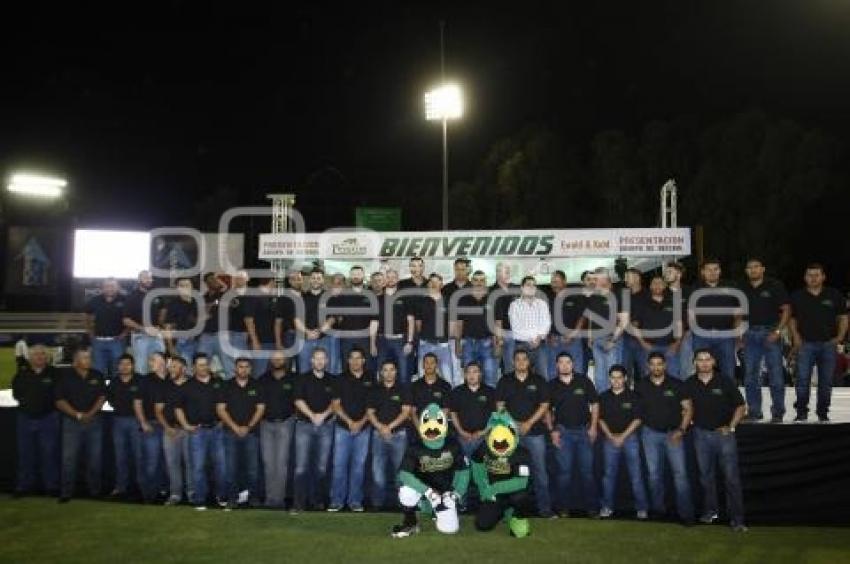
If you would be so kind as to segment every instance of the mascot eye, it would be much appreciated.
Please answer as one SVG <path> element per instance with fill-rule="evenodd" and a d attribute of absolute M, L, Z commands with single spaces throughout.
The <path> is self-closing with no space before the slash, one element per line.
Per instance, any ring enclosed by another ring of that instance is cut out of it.
<path fill-rule="evenodd" d="M 426 412 L 427 413 L 423 413 L 422 418 L 423 423 L 426 423 L 430 421 L 430 417 L 428 413 Z"/>
<path fill-rule="evenodd" d="M 442 416 L 438 416 L 437 421 L 437 423 L 441 426 L 445 424 L 444 420 Z"/>

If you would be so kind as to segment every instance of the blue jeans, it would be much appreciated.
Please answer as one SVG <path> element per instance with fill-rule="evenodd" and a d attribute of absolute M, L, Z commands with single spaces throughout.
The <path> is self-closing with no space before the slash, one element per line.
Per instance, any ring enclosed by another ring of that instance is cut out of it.
<path fill-rule="evenodd" d="M 203 333 L 198 337 L 197 348 L 197 352 L 206 354 L 211 364 L 214 358 L 218 358 L 219 363 L 223 371 L 225 364 L 225 356 L 220 343 L 218 333 Z"/>
<path fill-rule="evenodd" d="M 694 511 L 689 480 L 686 465 L 684 439 L 677 444 L 673 444 L 668 438 L 668 433 L 654 430 L 645 426 L 641 430 L 641 438 L 647 465 L 649 487 L 651 498 L 651 506 L 653 510 L 661 514 L 666 513 L 664 471 L 666 458 L 670 466 L 672 472 L 676 496 L 677 513 L 682 521 L 690 522 L 694 520 Z"/>
<path fill-rule="evenodd" d="M 170 436 L 165 431 L 163 435 L 163 450 L 169 482 L 170 498 L 183 499 L 184 484 L 186 484 L 187 498 L 192 499 L 191 457 L 188 442 L 188 434 L 181 429 L 174 436 Z"/>
<path fill-rule="evenodd" d="M 283 507 L 288 483 L 291 447 L 296 422 L 295 417 L 291 416 L 284 421 L 262 421 L 260 428 L 260 443 L 265 482 L 265 506 L 277 508 Z"/>
<path fill-rule="evenodd" d="M 679 379 L 684 380 L 691 376 L 695 372 L 693 356 L 693 336 L 689 331 L 682 337 L 679 354 Z"/>
<path fill-rule="evenodd" d="M 699 469 L 700 481 L 704 494 L 704 502 L 703 509 L 705 513 L 718 512 L 716 469 L 718 461 L 723 475 L 726 495 L 726 509 L 732 525 L 743 524 L 744 520 L 744 513 L 742 491 L 738 465 L 737 446 L 734 434 L 724 435 L 716 431 L 710 431 L 695 427 L 695 447 Z"/>
<path fill-rule="evenodd" d="M 711 351 L 716 361 L 716 366 L 720 373 L 735 382 L 735 368 L 736 364 L 735 349 L 736 338 L 732 337 L 722 337 L 704 336 L 692 335 L 694 352 L 700 349 L 707 349 Z"/>
<path fill-rule="evenodd" d="M 327 418 L 319 427 L 308 421 L 297 420 L 295 431 L 294 507 L 300 509 L 306 509 L 308 504 L 315 504 L 322 503 L 324 495 L 329 462 L 333 444 L 334 430 L 335 423 L 332 418 Z"/>
<path fill-rule="evenodd" d="M 182 357 L 186 362 L 187 369 L 190 375 L 193 365 L 194 356 L 197 350 L 197 341 L 193 338 L 177 338 L 174 342 L 174 347 L 178 356 Z"/>
<path fill-rule="evenodd" d="M 828 342 L 811 342 L 803 341 L 797 357 L 796 409 L 798 413 L 807 415 L 811 385 L 812 369 L 816 365 L 818 370 L 817 397 L 816 413 L 823 416 L 828 414 L 831 401 L 832 385 L 833 377 L 837 360 L 837 350 L 835 344 Z"/>
<path fill-rule="evenodd" d="M 422 362 L 425 355 L 430 353 L 436 355 L 438 362 L 438 367 L 439 375 L 453 387 L 455 386 L 453 364 L 453 354 L 448 342 L 442 343 L 431 342 L 421 339 L 418 342 L 418 351 L 419 373 L 423 374 Z"/>
<path fill-rule="evenodd" d="M 229 429 L 223 429 L 226 466 L 226 479 L 228 486 L 228 500 L 232 503 L 236 503 L 240 491 L 247 490 L 251 499 L 258 499 L 259 463 L 259 437 L 257 432 L 248 433 L 245 437 L 239 437 Z"/>
<path fill-rule="evenodd" d="M 397 364 L 397 378 L 400 383 L 406 385 L 410 383 L 409 368 L 409 363 L 412 356 L 404 354 L 405 339 L 401 338 L 395 339 L 391 339 L 384 337 L 378 337 L 376 342 L 377 348 L 376 368 L 379 372 L 382 363 L 387 360 L 394 360 Z M 420 350 L 420 358 L 423 353 Z"/>
<path fill-rule="evenodd" d="M 330 363 L 331 351 L 330 346 L 331 344 L 329 335 L 324 335 L 317 339 L 303 339 L 302 347 L 298 354 L 298 368 L 301 373 L 306 373 L 311 371 L 311 357 L 314 350 L 320 347 L 324 349 L 328 356 L 328 362 Z M 326 367 L 330 372 L 330 364 Z"/>
<path fill-rule="evenodd" d="M 594 364 L 594 369 L 593 380 L 597 390 L 600 394 L 609 389 L 609 381 L 608 372 L 612 366 L 621 363 L 623 351 L 623 337 L 616 340 L 610 350 L 606 350 L 606 345 L 609 341 L 609 336 L 599 336 L 591 339 L 591 348 Z"/>
<path fill-rule="evenodd" d="M 630 378 L 636 381 L 641 378 L 648 372 L 645 362 L 645 352 L 638 339 L 627 333 L 622 336 L 623 348 L 621 364 L 625 367 Z"/>
<path fill-rule="evenodd" d="M 366 369 L 376 374 L 375 359 L 369 354 L 370 346 L 369 337 L 355 337 L 349 338 L 345 338 L 340 338 L 340 358 L 343 371 L 347 370 L 348 364 L 348 356 L 352 349 L 359 348 L 363 353 L 366 360 Z"/>
<path fill-rule="evenodd" d="M 771 343 L 766 338 L 772 334 L 772 329 L 768 327 L 751 327 L 744 335 L 744 361 L 745 375 L 744 382 L 750 415 L 762 417 L 762 409 L 761 363 L 763 358 L 767 367 L 771 396 L 771 412 L 774 417 L 782 417 L 785 412 L 785 390 L 784 373 L 782 363 L 781 338 Z"/>
<path fill-rule="evenodd" d="M 558 355 L 564 352 L 568 353 L 572 358 L 576 373 L 584 374 L 585 357 L 584 344 L 580 338 L 576 338 L 567 343 L 565 343 L 561 335 L 555 335 L 553 341 L 548 344 L 549 360 L 549 371 L 550 379 L 554 379 L 558 377 L 557 364 L 557 359 Z"/>
<path fill-rule="evenodd" d="M 468 441 L 458 436 L 457 439 L 465 456 L 471 459 L 472 455 L 477 449 L 484 441 L 484 436 Z"/>
<path fill-rule="evenodd" d="M 59 492 L 59 412 L 52 412 L 42 417 L 32 417 L 23 413 L 19 410 L 16 416 L 17 458 L 17 470 L 16 491 L 23 493 L 32 491 L 35 487 L 39 476 L 45 492 Z"/>
<path fill-rule="evenodd" d="M 527 352 L 531 367 L 531 371 L 548 381 L 550 379 L 549 366 L 549 355 L 547 343 L 545 341 L 541 342 L 537 348 L 532 348 L 530 343 L 522 341 L 515 341 L 515 350 L 523 350 Z"/>
<path fill-rule="evenodd" d="M 330 500 L 331 505 L 341 507 L 347 504 L 351 507 L 362 507 L 364 494 L 363 489 L 366 466 L 366 460 L 369 453 L 369 442 L 372 430 L 367 426 L 354 435 L 348 429 L 335 424 L 334 433 L 333 472 Z"/>
<path fill-rule="evenodd" d="M 502 368 L 501 375 L 505 375 L 514 371 L 513 357 L 516 347 L 516 341 L 510 336 L 506 336 L 503 338 L 502 357 Z"/>
<path fill-rule="evenodd" d="M 389 440 L 384 439 L 377 430 L 373 429 L 371 450 L 372 456 L 372 506 L 378 509 L 383 508 L 386 500 L 388 487 L 396 489 L 397 475 L 402 462 L 407 445 L 407 432 L 403 429 L 395 431 Z M 391 462 L 391 484 L 387 474 L 387 462 Z"/>
<path fill-rule="evenodd" d="M 150 354 L 157 352 L 165 352 L 165 346 L 162 338 L 149 336 L 144 333 L 135 332 L 131 333 L 130 342 L 132 353 L 134 357 L 136 373 L 143 374 L 147 374 L 150 370 L 148 362 Z"/>
<path fill-rule="evenodd" d="M 228 331 L 227 336 L 231 346 L 235 349 L 236 354 L 230 355 L 225 355 L 224 360 L 224 380 L 230 380 L 236 374 L 236 359 L 242 356 L 251 357 L 251 352 L 248 346 L 248 333 L 241 331 Z"/>
<path fill-rule="evenodd" d="M 464 338 L 462 342 L 463 350 L 462 359 L 464 367 L 474 361 L 480 364 L 484 383 L 494 388 L 496 387 L 498 380 L 498 360 L 494 357 L 493 350 L 493 341 L 492 336 L 480 339 L 468 338 Z"/>
<path fill-rule="evenodd" d="M 616 447 L 611 441 L 607 440 L 603 443 L 604 459 L 604 474 L 602 484 L 602 507 L 614 510 L 615 493 L 621 456 L 625 455 L 626 463 L 631 484 L 636 511 L 649 511 L 649 505 L 643 479 L 640 454 L 640 442 L 636 433 L 632 433 L 625 441 L 622 447 Z"/>
<path fill-rule="evenodd" d="M 102 475 L 102 460 L 103 428 L 102 417 L 100 413 L 87 423 L 83 423 L 66 416 L 62 418 L 62 444 L 61 497 L 71 497 L 74 492 L 76 481 L 76 474 L 81 450 L 85 453 L 86 469 L 86 478 L 89 494 L 95 497 L 101 493 Z"/>
<path fill-rule="evenodd" d="M 681 350 L 674 353 L 669 352 L 669 344 L 651 345 L 650 350 L 642 350 L 643 354 L 642 361 L 642 376 L 646 377 L 648 374 L 648 369 L 649 355 L 655 352 L 659 352 L 664 355 L 666 364 L 666 373 L 672 377 L 677 379 L 684 380 L 685 376 L 681 375 L 680 358 L 680 354 Z"/>
<path fill-rule="evenodd" d="M 561 497 L 560 501 L 562 509 L 568 509 L 568 498 L 571 487 L 574 463 L 578 461 L 578 471 L 582 486 L 584 507 L 587 511 L 596 512 L 599 508 L 598 492 L 593 469 L 593 446 L 589 438 L 586 427 L 574 428 L 566 428 L 559 424 L 557 428 L 561 434 L 561 446 L 555 450 L 555 456 L 558 468 L 558 490 Z"/>
<path fill-rule="evenodd" d="M 549 478 L 547 470 L 546 441 L 545 435 L 525 435 L 521 437 L 520 443 L 528 449 L 531 455 L 532 463 L 532 480 L 534 488 L 537 508 L 539 514 L 546 514 L 551 513 L 551 498 L 549 490 Z"/>
<path fill-rule="evenodd" d="M 332 374 L 341 374 L 344 366 L 341 356 L 341 347 L 340 338 L 334 335 L 327 335 L 328 371 Z"/>
<path fill-rule="evenodd" d="M 160 491 L 164 491 L 167 484 L 162 437 L 163 433 L 161 425 L 155 421 L 147 421 L 154 429 L 149 433 L 141 433 L 141 446 L 143 463 L 142 476 L 142 496 L 147 501 L 153 501 Z"/>
<path fill-rule="evenodd" d="M 141 475 L 141 440 L 139 424 L 134 416 L 114 416 L 112 423 L 112 436 L 115 461 L 115 489 L 121 494 L 127 493 L 130 488 L 130 479 L 131 473 L 135 473 L 136 482 L 141 486 L 143 482 Z"/>
<path fill-rule="evenodd" d="M 96 338 L 91 341 L 92 349 L 92 365 L 94 369 L 101 372 L 107 379 L 117 374 L 117 369 L 118 359 L 125 351 L 123 339 L 116 337 L 108 339 Z"/>
<path fill-rule="evenodd" d="M 252 377 L 256 379 L 261 377 L 267 370 L 271 352 L 276 350 L 276 346 L 275 343 L 261 343 L 261 351 L 252 351 L 251 357 L 252 363 Z"/>
<path fill-rule="evenodd" d="M 207 463 L 212 463 L 216 499 L 223 501 L 227 499 L 226 459 L 223 436 L 223 429 L 219 426 L 198 428 L 195 432 L 188 435 L 188 445 L 190 465 L 192 476 L 191 482 L 193 491 L 189 502 L 196 506 L 202 506 L 206 504 L 208 492 Z"/>

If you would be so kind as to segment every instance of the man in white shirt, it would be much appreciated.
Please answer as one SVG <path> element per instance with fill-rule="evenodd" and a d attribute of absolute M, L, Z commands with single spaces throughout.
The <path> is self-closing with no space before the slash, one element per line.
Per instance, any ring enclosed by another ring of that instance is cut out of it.
<path fill-rule="evenodd" d="M 517 350 L 527 350 L 534 372 L 548 380 L 546 339 L 551 327 L 551 317 L 547 301 L 538 296 L 535 278 L 531 276 L 525 276 L 521 283 L 521 296 L 510 304 L 508 312 L 512 335 L 515 341 Z"/>

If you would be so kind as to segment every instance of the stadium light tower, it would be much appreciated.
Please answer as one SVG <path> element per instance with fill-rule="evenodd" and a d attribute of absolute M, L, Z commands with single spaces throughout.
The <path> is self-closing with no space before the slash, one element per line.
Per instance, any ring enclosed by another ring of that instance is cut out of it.
<path fill-rule="evenodd" d="M 9 179 L 7 186 L 9 192 L 27 196 L 49 199 L 56 199 L 62 196 L 63 190 L 67 185 L 67 181 L 61 178 L 27 173 L 15 173 Z"/>

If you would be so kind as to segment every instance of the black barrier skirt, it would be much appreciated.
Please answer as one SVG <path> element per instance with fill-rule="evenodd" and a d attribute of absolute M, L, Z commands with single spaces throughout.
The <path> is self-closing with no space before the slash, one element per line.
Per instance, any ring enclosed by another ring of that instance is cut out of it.
<path fill-rule="evenodd" d="M 743 488 L 746 519 L 749 524 L 850 524 L 850 424 L 759 425 L 747 424 L 738 427 L 736 435 L 739 449 L 739 461 Z M 0 490 L 11 492 L 14 486 L 16 457 L 15 424 L 16 408 L 5 408 L 0 411 Z M 621 459 L 616 508 L 620 514 L 634 516 L 625 460 Z M 104 492 L 111 489 L 113 470 L 113 451 L 110 435 L 112 413 L 104 413 L 106 419 L 104 429 Z M 696 461 L 689 434 L 686 443 L 694 502 L 698 512 L 702 505 L 702 495 L 698 480 Z M 597 442 L 595 466 L 601 488 L 602 458 L 601 439 Z M 667 479 L 668 507 L 675 508 L 672 481 Z M 580 501 L 577 479 L 567 499 Z M 724 503 L 722 482 L 718 491 L 719 503 Z M 579 503 L 569 503 L 571 507 L 579 507 Z M 551 475 L 556 476 L 553 465 Z"/>

